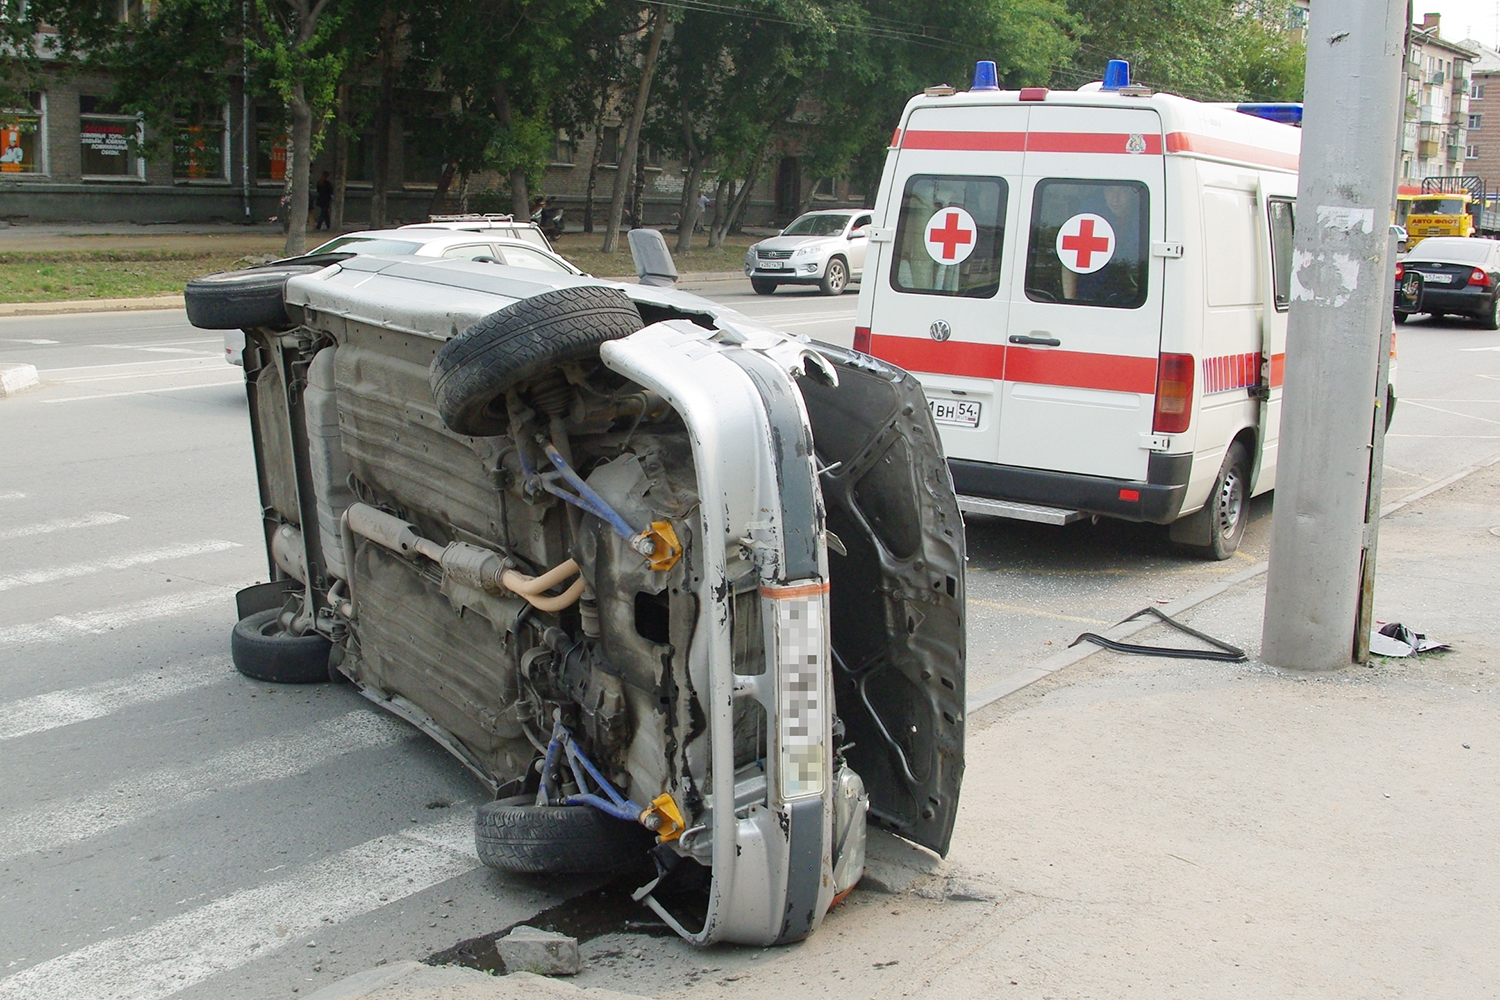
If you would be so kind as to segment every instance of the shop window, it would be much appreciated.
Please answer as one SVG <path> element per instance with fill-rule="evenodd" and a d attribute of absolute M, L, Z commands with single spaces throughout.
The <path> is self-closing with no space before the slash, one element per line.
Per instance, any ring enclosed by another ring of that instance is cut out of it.
<path fill-rule="evenodd" d="M 145 161 L 138 153 L 143 137 L 140 116 L 123 112 L 119 105 L 105 98 L 84 96 L 80 100 L 80 143 L 81 173 L 86 178 L 109 179 L 144 179 Z"/>
<path fill-rule="evenodd" d="M 26 104 L 16 108 L 0 110 L 0 174 L 36 174 L 45 172 L 43 161 L 43 138 L 45 134 L 45 96 L 40 94 L 31 95 Z"/>
<path fill-rule="evenodd" d="M 283 183 L 286 178 L 286 172 L 289 153 L 289 139 L 284 128 L 274 121 L 258 121 L 256 125 L 256 180 L 262 182 Z"/>
<path fill-rule="evenodd" d="M 175 180 L 224 180 L 228 178 L 228 154 L 229 148 L 228 109 L 226 106 L 221 117 L 209 117 L 192 123 L 178 121 L 173 146 L 173 175 Z"/>

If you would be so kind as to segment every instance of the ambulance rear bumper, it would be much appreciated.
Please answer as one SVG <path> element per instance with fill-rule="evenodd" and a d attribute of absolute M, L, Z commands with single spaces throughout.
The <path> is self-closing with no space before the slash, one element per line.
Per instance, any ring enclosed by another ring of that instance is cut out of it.
<path fill-rule="evenodd" d="M 1176 520 L 1182 507 L 1191 470 L 1192 455 L 1152 454 L 1149 458 L 1147 482 L 1140 482 L 1069 474 L 956 459 L 949 459 L 956 494 L 1073 510 L 1133 521 L 1167 524 Z"/>

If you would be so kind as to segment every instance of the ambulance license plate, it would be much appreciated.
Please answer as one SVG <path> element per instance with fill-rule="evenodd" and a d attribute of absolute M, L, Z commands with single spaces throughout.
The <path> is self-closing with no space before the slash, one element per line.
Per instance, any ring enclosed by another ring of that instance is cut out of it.
<path fill-rule="evenodd" d="M 1452 283 L 1453 276 L 1449 274 L 1437 273 L 1425 273 L 1424 278 L 1429 283 L 1438 283 L 1447 284 Z"/>
<path fill-rule="evenodd" d="M 979 422 L 981 403 L 974 401 L 947 399 L 931 399 L 929 403 L 934 423 L 976 428 Z"/>

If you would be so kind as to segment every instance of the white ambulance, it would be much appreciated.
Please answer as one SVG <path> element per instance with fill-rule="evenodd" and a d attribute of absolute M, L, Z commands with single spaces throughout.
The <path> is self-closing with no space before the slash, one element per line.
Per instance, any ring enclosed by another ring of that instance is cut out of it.
<path fill-rule="evenodd" d="M 855 347 L 919 374 L 940 432 L 963 510 L 1061 524 L 1091 514 L 1172 525 L 1171 537 L 1222 559 L 1234 553 L 1244 528 L 1249 497 L 1274 487 L 1301 129 L 1252 114 L 1301 117 L 1296 106 L 1209 105 L 1128 85 L 1128 68 L 1116 61 L 1103 82 L 1073 92 L 997 89 L 991 64 L 980 63 L 973 89 L 932 88 L 908 103 L 892 141 L 877 198 L 865 281 L 859 299 Z"/>

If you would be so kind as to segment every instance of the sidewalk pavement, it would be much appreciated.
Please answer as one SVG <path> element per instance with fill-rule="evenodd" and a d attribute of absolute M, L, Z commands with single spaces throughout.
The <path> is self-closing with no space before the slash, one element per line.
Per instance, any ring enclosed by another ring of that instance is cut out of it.
<path fill-rule="evenodd" d="M 1097 652 L 1065 663 L 971 712 L 961 813 L 950 855 L 943 862 L 884 833 L 872 836 L 871 867 L 860 887 L 804 944 L 783 948 L 693 948 L 676 940 L 614 934 L 583 942 L 584 971 L 569 983 L 548 986 L 464 970 L 464 992 L 444 993 L 455 970 L 418 967 L 378 991 L 317 994 L 318 1000 L 454 998 L 577 997 L 576 987 L 708 1000 L 781 1000 L 785 997 L 1005 998 L 1494 996 L 1500 972 L 1500 863 L 1495 846 L 1500 810 L 1496 781 L 1500 750 L 1500 620 L 1493 591 L 1500 574 L 1500 461 L 1492 461 L 1418 499 L 1390 508 L 1381 525 L 1376 614 L 1453 644 L 1453 651 L 1314 675 L 1277 670 L 1256 661 L 1238 664 Z M 1181 614 L 1194 627 L 1252 651 L 1259 646 L 1266 576 L 1243 572 Z M 1159 624 L 1137 629 L 1131 641 L 1180 647 L 1194 641 Z"/>

